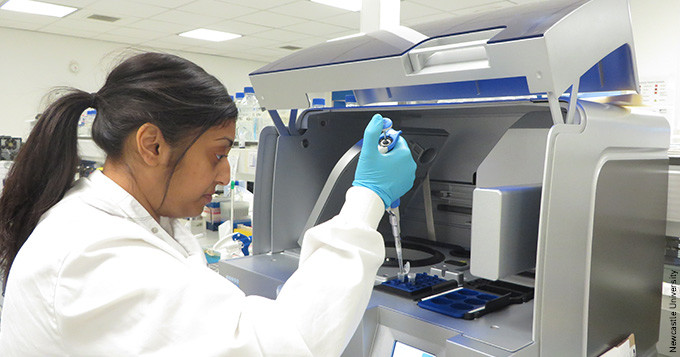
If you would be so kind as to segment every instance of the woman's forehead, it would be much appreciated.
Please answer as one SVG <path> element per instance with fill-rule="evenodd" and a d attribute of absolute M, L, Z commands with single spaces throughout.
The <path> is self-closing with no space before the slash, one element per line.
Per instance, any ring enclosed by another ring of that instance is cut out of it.
<path fill-rule="evenodd" d="M 209 129 L 203 134 L 201 139 L 208 141 L 222 140 L 227 139 L 233 141 L 235 134 L 235 124 L 233 120 L 223 125 L 214 126 Z"/>

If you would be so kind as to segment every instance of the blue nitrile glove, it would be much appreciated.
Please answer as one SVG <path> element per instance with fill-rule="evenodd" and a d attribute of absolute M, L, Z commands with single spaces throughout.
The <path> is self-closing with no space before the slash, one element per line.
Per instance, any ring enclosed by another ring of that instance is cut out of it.
<path fill-rule="evenodd" d="M 415 179 L 416 164 L 413 159 L 409 148 L 404 138 L 400 137 L 395 147 L 384 155 L 378 151 L 378 142 L 383 126 L 383 117 L 379 114 L 375 114 L 365 129 L 362 147 L 353 183 L 352 185 L 369 188 L 381 197 L 386 208 L 403 195 L 412 187 Z"/>

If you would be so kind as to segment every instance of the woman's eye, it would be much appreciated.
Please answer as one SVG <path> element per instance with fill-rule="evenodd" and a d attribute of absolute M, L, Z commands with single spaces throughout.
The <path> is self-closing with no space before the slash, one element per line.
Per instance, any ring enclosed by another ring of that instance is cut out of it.
<path fill-rule="evenodd" d="M 227 157 L 227 155 L 221 154 L 216 154 L 217 159 L 220 160 L 223 158 Z"/>

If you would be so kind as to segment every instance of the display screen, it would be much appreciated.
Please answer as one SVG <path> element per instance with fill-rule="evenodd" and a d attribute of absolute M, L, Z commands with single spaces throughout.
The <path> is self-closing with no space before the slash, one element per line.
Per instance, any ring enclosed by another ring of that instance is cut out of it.
<path fill-rule="evenodd" d="M 414 347 L 410 346 L 398 341 L 395 341 L 393 350 L 392 357 L 436 357 L 435 355 L 428 353 Z"/>

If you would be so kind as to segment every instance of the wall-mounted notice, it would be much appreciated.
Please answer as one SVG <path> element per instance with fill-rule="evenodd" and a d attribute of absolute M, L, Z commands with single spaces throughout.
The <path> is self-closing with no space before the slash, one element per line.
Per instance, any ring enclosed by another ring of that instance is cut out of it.
<path fill-rule="evenodd" d="M 671 152 L 676 152 L 680 155 L 680 123 L 675 113 L 676 99 L 675 86 L 672 80 L 665 79 L 657 80 L 640 80 L 640 93 L 642 96 L 643 104 L 654 112 L 663 116 L 668 120 L 671 128 Z"/>

